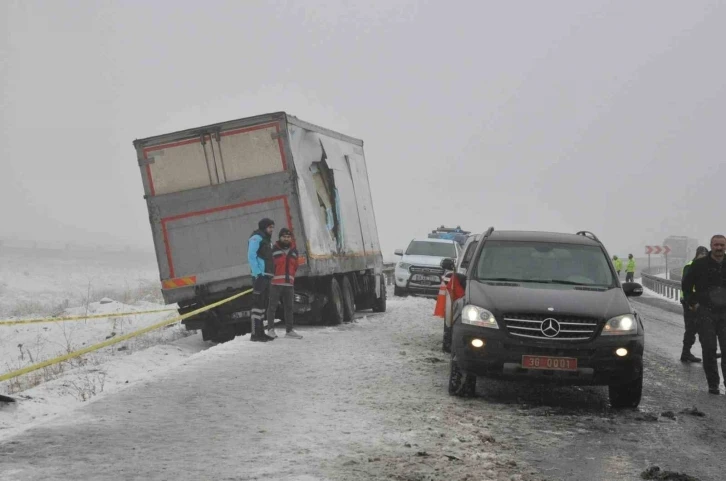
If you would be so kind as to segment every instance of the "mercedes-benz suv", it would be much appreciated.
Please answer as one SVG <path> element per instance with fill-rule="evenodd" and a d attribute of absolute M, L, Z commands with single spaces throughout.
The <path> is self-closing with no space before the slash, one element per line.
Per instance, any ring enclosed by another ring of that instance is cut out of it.
<path fill-rule="evenodd" d="M 478 376 L 573 384 L 609 385 L 609 397 L 612 407 L 638 407 L 641 398 L 643 377 L 644 328 L 641 320 L 626 297 L 642 295 L 642 285 L 635 283 L 620 283 L 605 247 L 592 233 L 584 231 L 573 234 L 515 231 L 495 231 L 491 227 L 479 241 L 465 274 L 454 273 L 465 288 L 465 296 L 453 303 L 452 350 L 449 385 L 449 393 L 459 396 L 473 395 Z M 456 265 L 452 260 L 444 260 L 441 268 L 451 269 Z"/>

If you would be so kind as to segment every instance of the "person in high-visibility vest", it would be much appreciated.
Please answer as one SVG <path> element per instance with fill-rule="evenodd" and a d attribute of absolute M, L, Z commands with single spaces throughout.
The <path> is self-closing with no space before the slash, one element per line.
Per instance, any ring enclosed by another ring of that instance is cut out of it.
<path fill-rule="evenodd" d="M 626 282 L 634 282 L 634 275 L 636 268 L 636 264 L 632 254 L 628 254 L 628 261 L 626 265 Z"/>
<path fill-rule="evenodd" d="M 623 264 L 622 260 L 617 257 L 619 256 L 614 256 L 613 259 L 615 269 L 619 278 L 622 270 Z"/>
<path fill-rule="evenodd" d="M 689 309 L 684 298 L 683 290 L 681 290 L 680 297 L 680 301 L 683 306 L 684 312 L 684 318 L 685 328 L 682 352 L 680 360 L 683 362 L 690 362 L 699 363 L 703 360 L 697 357 L 691 353 L 691 347 L 695 344 L 698 327 L 697 315 L 693 310 Z M 709 251 L 705 246 L 698 246 L 694 259 L 686 264 L 682 270 L 682 277 L 683 279 L 694 261 L 708 255 Z M 695 285 L 693 290 L 695 293 Z"/>

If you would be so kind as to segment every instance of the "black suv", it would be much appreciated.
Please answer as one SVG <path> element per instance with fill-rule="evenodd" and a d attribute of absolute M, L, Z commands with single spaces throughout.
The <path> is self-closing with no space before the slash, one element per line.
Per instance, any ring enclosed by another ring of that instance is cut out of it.
<path fill-rule="evenodd" d="M 604 246 L 592 233 L 585 231 L 574 234 L 516 231 L 495 231 L 491 228 L 481 236 L 466 273 L 454 273 L 465 288 L 465 295 L 453 304 L 452 351 L 449 385 L 450 394 L 460 396 L 474 395 L 478 375 L 494 377 L 573 384 L 608 385 L 610 402 L 613 407 L 638 407 L 641 398 L 643 375 L 644 328 L 641 320 L 628 301 L 627 296 L 640 296 L 643 291 L 641 284 L 620 282 Z M 453 260 L 442 260 L 442 268 L 453 270 Z"/>

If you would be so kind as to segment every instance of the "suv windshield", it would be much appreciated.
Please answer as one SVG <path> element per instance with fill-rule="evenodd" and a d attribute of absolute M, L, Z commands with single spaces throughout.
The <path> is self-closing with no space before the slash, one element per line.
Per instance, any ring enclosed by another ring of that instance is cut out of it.
<path fill-rule="evenodd" d="M 610 287 L 615 285 L 614 277 L 605 254 L 599 246 L 542 242 L 504 241 L 487 241 L 483 247 L 477 266 L 476 276 L 478 280 L 488 280 L 530 282 Z"/>
<path fill-rule="evenodd" d="M 411 255 L 430 256 L 452 258 L 457 258 L 457 252 L 454 243 L 429 242 L 425 241 L 412 241 L 406 252 L 406 255 Z"/>

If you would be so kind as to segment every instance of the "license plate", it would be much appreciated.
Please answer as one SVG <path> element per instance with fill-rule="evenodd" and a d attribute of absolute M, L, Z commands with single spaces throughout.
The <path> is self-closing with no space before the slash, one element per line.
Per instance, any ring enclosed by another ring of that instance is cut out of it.
<path fill-rule="evenodd" d="M 231 318 L 236 319 L 245 318 L 249 318 L 251 315 L 251 311 L 247 310 L 245 311 L 240 311 L 232 313 Z"/>
<path fill-rule="evenodd" d="M 414 274 L 411 280 L 414 281 L 425 281 L 429 282 L 440 283 L 440 277 L 435 275 Z"/>
<path fill-rule="evenodd" d="M 567 371 L 577 371 L 577 358 L 569 358 L 544 356 L 522 355 L 522 367 L 528 369 L 554 370 Z"/>

